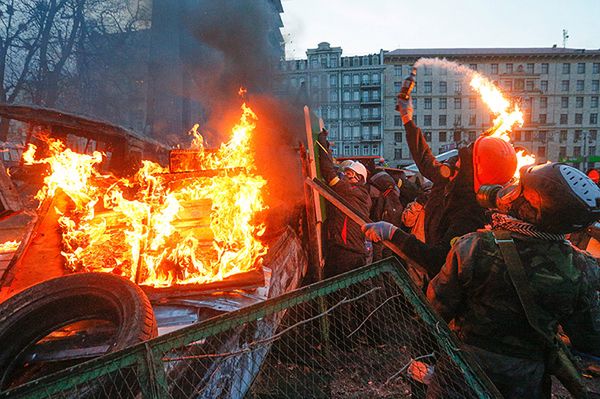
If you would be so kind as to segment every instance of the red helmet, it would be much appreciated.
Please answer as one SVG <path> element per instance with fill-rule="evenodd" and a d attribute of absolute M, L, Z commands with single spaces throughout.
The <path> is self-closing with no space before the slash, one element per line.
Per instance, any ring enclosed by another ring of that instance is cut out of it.
<path fill-rule="evenodd" d="M 481 136 L 474 142 L 473 157 L 474 179 L 474 188 L 476 193 L 481 185 L 499 184 L 503 185 L 510 181 L 517 169 L 517 160 L 515 151 L 511 143 L 497 137 L 485 136 Z"/>

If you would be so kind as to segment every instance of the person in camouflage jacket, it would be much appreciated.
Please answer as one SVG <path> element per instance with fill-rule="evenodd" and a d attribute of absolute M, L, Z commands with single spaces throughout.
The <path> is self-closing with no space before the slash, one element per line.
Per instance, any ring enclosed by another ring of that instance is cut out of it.
<path fill-rule="evenodd" d="M 533 398 L 548 397 L 549 388 L 545 383 L 545 342 L 542 336 L 531 327 L 507 269 L 504 259 L 493 234 L 493 230 L 509 230 L 514 242 L 532 293 L 539 310 L 540 325 L 550 337 L 555 334 L 559 324 L 568 336 L 573 348 L 600 357 L 600 306 L 598 295 L 600 284 L 600 269 L 595 258 L 578 249 L 565 239 L 565 233 L 575 228 L 575 216 L 569 221 L 573 207 L 568 198 L 575 195 L 553 185 L 536 189 L 537 197 L 551 203 L 550 195 L 561 196 L 565 198 L 553 204 L 555 212 L 547 212 L 541 205 L 530 202 L 526 198 L 534 198 L 527 186 L 533 178 L 522 177 L 521 184 L 525 185 L 517 199 L 500 207 L 509 214 L 493 214 L 492 230 L 481 230 L 463 236 L 454 243 L 440 272 L 429 284 L 427 296 L 435 310 L 448 322 L 453 321 L 452 327 L 464 345 L 464 350 L 471 353 L 505 398 Z M 597 219 L 600 202 L 600 190 L 595 189 L 586 200 L 597 205 L 587 209 L 587 219 L 583 224 Z M 542 166 L 545 172 L 555 172 L 560 164 Z M 575 173 L 565 165 L 560 165 L 562 173 Z M 431 383 L 430 390 L 440 390 L 440 384 Z M 438 392 L 430 397 L 449 396 Z M 534 174 L 540 170 L 532 169 Z"/>

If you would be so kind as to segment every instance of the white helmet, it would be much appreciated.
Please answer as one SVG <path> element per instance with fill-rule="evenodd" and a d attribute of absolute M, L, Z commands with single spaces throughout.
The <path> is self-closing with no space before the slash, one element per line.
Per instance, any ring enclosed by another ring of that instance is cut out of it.
<path fill-rule="evenodd" d="M 350 165 L 346 167 L 346 169 L 350 169 L 354 171 L 356 173 L 362 176 L 364 180 L 362 181 L 366 182 L 367 180 L 367 170 L 366 168 L 363 164 L 358 161 L 354 161 Z"/>

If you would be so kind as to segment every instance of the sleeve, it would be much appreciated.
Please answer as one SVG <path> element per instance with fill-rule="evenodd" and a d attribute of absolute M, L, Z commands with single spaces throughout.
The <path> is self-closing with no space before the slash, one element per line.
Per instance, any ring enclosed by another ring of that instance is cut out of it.
<path fill-rule="evenodd" d="M 412 120 L 404 125 L 406 133 L 406 141 L 413 159 L 419 170 L 422 175 L 433 182 L 434 184 L 438 182 L 447 181 L 447 179 L 441 176 L 440 171 L 439 173 L 440 163 L 436 159 L 426 141 L 421 129 L 417 127 Z"/>
<path fill-rule="evenodd" d="M 323 148 L 329 148 L 329 144 L 326 138 L 326 134 L 321 133 L 318 137 L 318 141 L 320 145 L 315 146 L 319 149 L 319 165 L 321 174 L 326 181 L 328 185 L 334 185 L 337 179 L 339 181 L 336 170 L 334 166 L 333 159 L 330 151 L 326 152 Z"/>
<path fill-rule="evenodd" d="M 448 322 L 456 317 L 461 308 L 465 298 L 467 286 L 472 277 L 472 263 L 476 256 L 476 247 L 477 243 L 476 234 L 469 234 L 458 241 L 448 254 L 446 261 L 439 273 L 430 281 L 427 291 L 427 297 L 433 308 Z"/>
<path fill-rule="evenodd" d="M 600 283 L 600 270 L 597 261 L 592 257 L 575 250 L 573 258 L 577 268 L 582 272 L 582 288 L 575 308 L 573 313 L 560 322 L 565 332 L 569 337 L 571 343 L 576 350 L 596 356 L 600 356 L 600 299 L 598 295 L 598 286 Z"/>
<path fill-rule="evenodd" d="M 448 228 L 446 233 L 438 243 L 430 244 L 422 242 L 413 235 L 399 230 L 393 236 L 392 241 L 399 246 L 405 254 L 427 271 L 429 276 L 432 278 L 438 273 L 451 247 L 453 241 L 466 234 L 476 231 L 481 225 L 480 221 L 474 217 L 465 214 L 453 216 L 452 224 Z"/>

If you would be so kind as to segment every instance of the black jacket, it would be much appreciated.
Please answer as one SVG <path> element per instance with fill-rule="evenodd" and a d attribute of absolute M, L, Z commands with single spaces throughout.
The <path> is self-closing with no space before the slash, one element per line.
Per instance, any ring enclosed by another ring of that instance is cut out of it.
<path fill-rule="evenodd" d="M 334 166 L 330 153 L 326 153 L 321 146 L 318 146 L 320 155 L 320 169 L 322 178 L 328 183 L 335 192 L 345 199 L 348 204 L 363 218 L 368 218 L 371 205 L 371 200 L 369 195 L 367 186 L 364 184 L 352 184 L 347 180 L 345 176 L 339 176 Z M 329 203 L 326 204 L 327 218 L 325 225 L 325 234 L 326 244 L 329 249 L 336 246 L 342 247 L 347 250 L 366 256 L 365 237 L 359 225 L 351 220 L 343 213 Z M 326 135 L 320 133 L 319 138 L 319 142 L 324 148 L 328 148 L 328 144 L 326 140 Z"/>
<path fill-rule="evenodd" d="M 477 203 L 473 185 L 472 149 L 468 148 L 459 149 L 460 168 L 457 177 L 451 181 L 440 174 L 440 162 L 435 159 L 421 131 L 411 120 L 404 125 L 406 132 L 406 139 L 412 156 L 422 175 L 434 183 L 429 198 L 425 206 L 425 243 L 420 242 L 416 237 L 399 230 L 394 234 L 393 241 L 413 260 L 427 270 L 430 277 L 435 276 L 441 268 L 450 249 L 453 239 L 468 233 L 484 227 L 487 221 L 484 209 Z"/>

